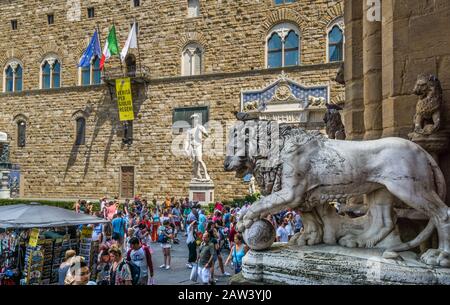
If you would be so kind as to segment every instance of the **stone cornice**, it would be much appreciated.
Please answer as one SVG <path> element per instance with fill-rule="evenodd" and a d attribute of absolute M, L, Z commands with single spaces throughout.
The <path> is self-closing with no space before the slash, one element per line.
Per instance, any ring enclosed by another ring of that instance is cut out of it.
<path fill-rule="evenodd" d="M 149 78 L 149 85 L 155 84 L 179 82 L 181 83 L 186 82 L 192 82 L 222 79 L 230 78 L 247 77 L 262 75 L 278 75 L 283 72 L 301 72 L 318 71 L 328 69 L 338 69 L 341 63 L 342 62 L 335 62 L 331 63 L 326 63 L 278 68 L 248 70 L 244 71 L 232 72 L 213 73 L 191 76 L 174 76 L 154 78 Z M 107 84 L 98 84 L 100 85 L 80 86 L 73 86 L 51 89 L 39 89 L 27 90 L 20 92 L 16 92 L 0 93 L 0 98 L 8 96 L 22 96 L 46 94 L 57 94 L 71 92 L 82 92 L 96 90 L 107 90 Z"/>

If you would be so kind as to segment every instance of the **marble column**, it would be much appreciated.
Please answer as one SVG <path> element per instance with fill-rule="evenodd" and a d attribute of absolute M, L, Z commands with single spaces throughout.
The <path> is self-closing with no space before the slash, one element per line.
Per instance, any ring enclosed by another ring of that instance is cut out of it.
<path fill-rule="evenodd" d="M 362 5 L 363 17 L 362 25 L 363 25 L 363 76 L 364 86 L 364 123 L 365 129 L 364 140 L 377 139 L 381 137 L 383 129 L 382 120 L 382 102 L 383 98 L 382 93 L 382 53 L 381 20 L 373 20 L 371 13 L 374 9 L 367 5 L 367 1 L 363 1 Z"/>
<path fill-rule="evenodd" d="M 364 84 L 363 79 L 362 34 L 363 10 L 362 12 L 363 0 L 344 0 L 344 10 L 345 32 L 346 39 L 345 48 L 345 60 L 344 64 L 345 84 L 345 91 L 346 97 L 345 106 L 343 111 L 344 123 L 346 130 L 347 140 L 359 140 L 363 139 L 364 133 Z"/>

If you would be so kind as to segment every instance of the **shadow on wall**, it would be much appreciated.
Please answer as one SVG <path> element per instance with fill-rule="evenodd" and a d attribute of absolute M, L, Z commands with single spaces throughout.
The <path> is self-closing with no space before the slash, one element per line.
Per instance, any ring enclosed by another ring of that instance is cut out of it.
<path fill-rule="evenodd" d="M 84 110 L 88 116 L 95 115 L 94 119 L 95 125 L 85 157 L 83 180 L 85 178 L 89 170 L 92 151 L 102 127 L 108 122 L 111 127 L 105 147 L 103 161 L 103 166 L 106 167 L 114 135 L 119 136 L 123 134 L 122 125 L 119 120 L 118 110 L 116 97 L 115 88 L 111 88 L 111 92 L 107 89 L 106 91 L 98 101 L 98 106 L 96 107 L 89 101 Z M 133 103 L 133 107 L 135 115 L 139 114 L 142 105 L 146 98 L 146 86 L 139 84 L 133 84 L 132 89 Z M 79 147 L 74 141 L 64 174 L 64 181 L 71 168 L 75 163 L 78 156 Z M 122 144 L 123 149 L 124 144 Z"/>

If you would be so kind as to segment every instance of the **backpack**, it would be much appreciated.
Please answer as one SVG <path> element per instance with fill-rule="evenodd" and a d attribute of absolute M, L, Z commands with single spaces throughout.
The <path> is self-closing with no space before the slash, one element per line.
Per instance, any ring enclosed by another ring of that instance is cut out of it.
<path fill-rule="evenodd" d="M 164 231 L 167 229 L 162 229 L 160 235 L 159 233 L 157 242 L 160 243 L 166 243 L 168 242 L 168 238 L 167 237 L 164 233 Z"/>
<path fill-rule="evenodd" d="M 167 238 L 162 232 L 158 237 L 158 238 L 157 242 L 160 243 L 167 243 Z"/>
<path fill-rule="evenodd" d="M 132 285 L 137 285 L 139 281 L 140 275 L 140 267 L 136 265 L 131 261 L 126 260 L 128 261 L 124 262 L 122 262 L 122 265 L 117 269 L 122 270 L 124 264 L 127 264 L 130 270 L 131 275 L 132 279 Z"/>
<path fill-rule="evenodd" d="M 127 264 L 130 270 L 131 275 L 132 279 L 132 285 L 136 285 L 139 283 L 140 275 L 140 267 L 135 264 L 131 261 L 131 251 L 133 250 L 129 249 L 127 255 L 127 259 L 125 263 Z M 150 253 L 149 249 L 147 247 L 143 247 L 145 255 L 146 256 L 145 259 L 147 259 L 147 257 Z"/>

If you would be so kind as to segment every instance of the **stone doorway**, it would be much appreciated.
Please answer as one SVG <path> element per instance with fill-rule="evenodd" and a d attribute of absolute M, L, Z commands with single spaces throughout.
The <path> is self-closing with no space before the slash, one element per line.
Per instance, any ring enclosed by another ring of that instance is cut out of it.
<path fill-rule="evenodd" d="M 134 166 L 122 166 L 121 168 L 120 189 L 120 196 L 121 198 L 125 198 L 132 199 L 134 196 Z"/>

